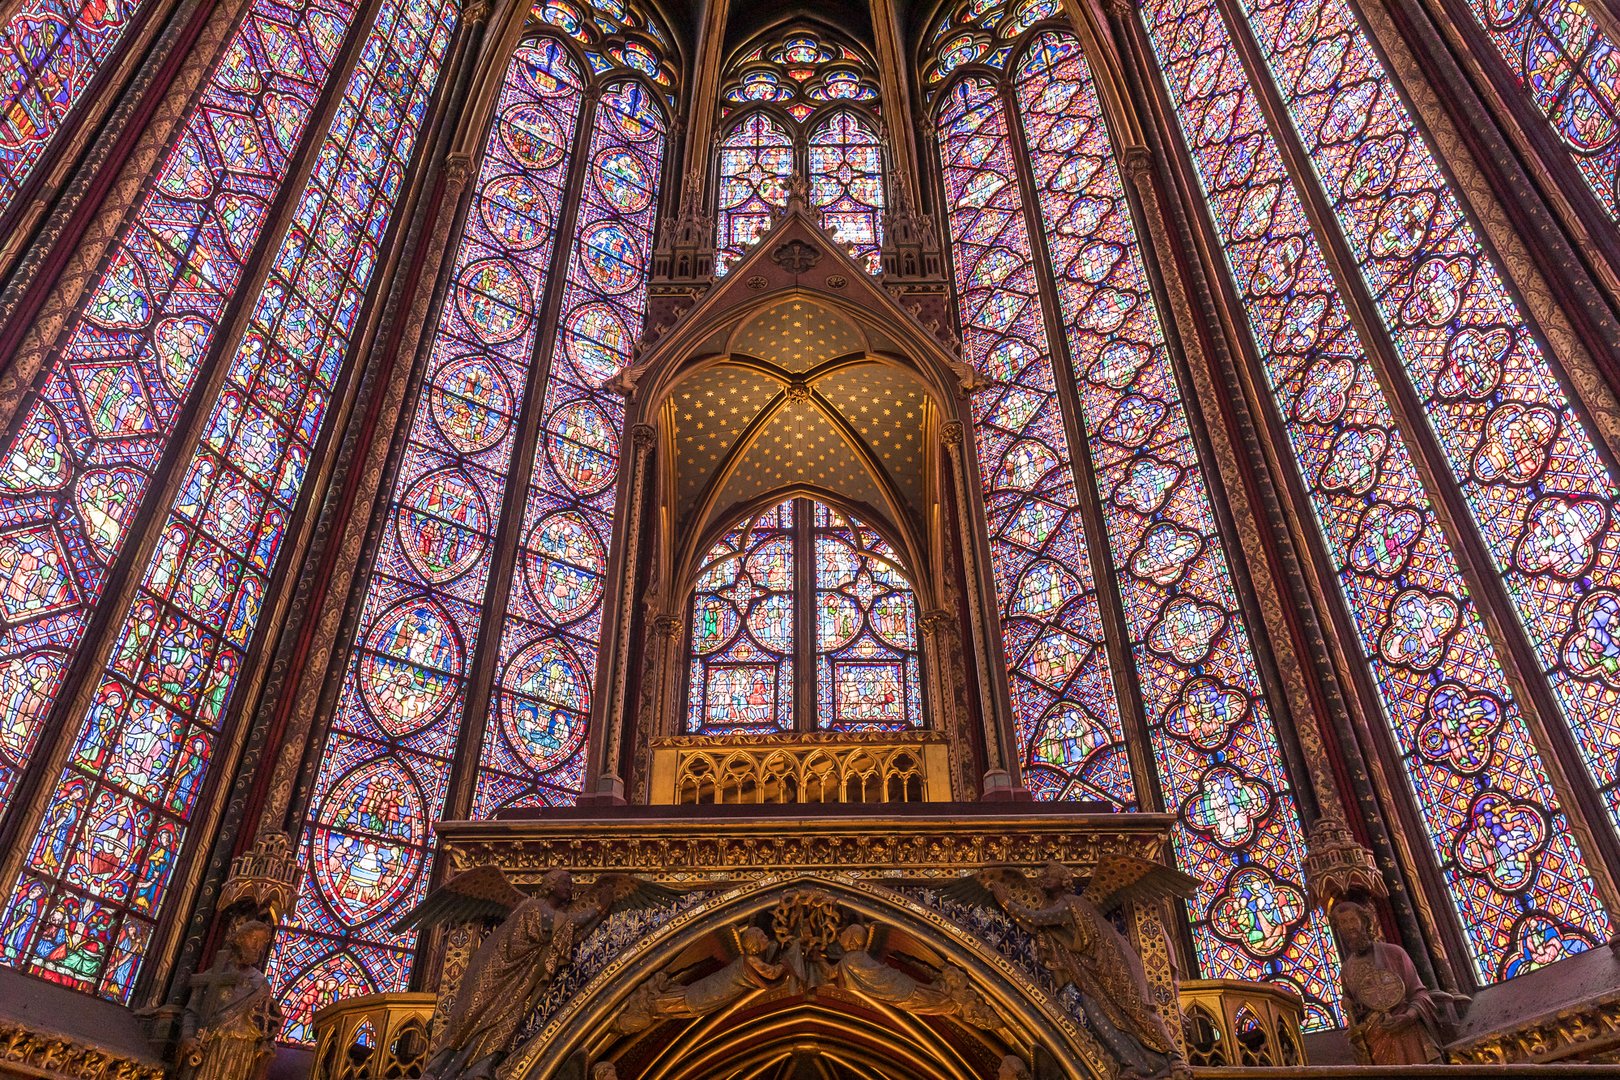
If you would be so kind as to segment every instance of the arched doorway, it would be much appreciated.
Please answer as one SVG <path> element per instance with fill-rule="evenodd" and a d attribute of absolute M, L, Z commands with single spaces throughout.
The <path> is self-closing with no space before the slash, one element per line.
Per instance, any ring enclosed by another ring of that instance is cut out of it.
<path fill-rule="evenodd" d="M 905 890 L 805 874 L 760 881 L 697 903 L 654 933 L 642 933 L 619 959 L 599 971 L 564 1004 L 535 1024 L 505 1069 L 514 1080 L 590 1079 L 605 1062 L 617 1080 L 971 1080 L 995 1077 L 1005 1057 L 1046 1064 L 1058 1077 L 1108 1076 L 1100 1050 L 1033 977 L 961 926 L 918 903 Z M 762 974 L 734 978 L 755 950 Z M 760 952 L 744 942 L 750 932 L 770 947 Z"/>

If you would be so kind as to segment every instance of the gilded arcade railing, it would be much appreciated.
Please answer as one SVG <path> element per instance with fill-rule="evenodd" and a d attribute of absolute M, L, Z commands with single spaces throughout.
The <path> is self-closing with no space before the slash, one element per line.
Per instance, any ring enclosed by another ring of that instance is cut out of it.
<path fill-rule="evenodd" d="M 817 733 L 753 738 L 688 736 L 667 737 L 653 742 L 651 802 L 663 805 L 754 805 L 847 803 L 851 804 L 941 802 L 951 799 L 945 739 L 933 733 Z"/>

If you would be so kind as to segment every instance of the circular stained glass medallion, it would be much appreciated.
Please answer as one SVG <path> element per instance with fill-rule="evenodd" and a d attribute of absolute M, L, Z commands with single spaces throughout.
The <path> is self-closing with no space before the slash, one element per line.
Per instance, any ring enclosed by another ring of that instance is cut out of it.
<path fill-rule="evenodd" d="M 576 494 L 587 496 L 605 489 L 614 479 L 618 462 L 618 437 L 606 415 L 592 402 L 581 400 L 565 406 L 554 414 L 547 425 L 545 440 L 548 459 L 560 477 Z"/>
<path fill-rule="evenodd" d="M 509 746 L 536 772 L 544 773 L 563 764 L 583 746 L 589 702 L 589 675 L 567 644 L 550 639 L 536 642 L 519 653 L 503 672 L 499 697 L 499 723 Z"/>
<path fill-rule="evenodd" d="M 342 778 L 320 806 L 310 854 L 314 872 L 325 899 L 351 924 L 365 923 L 383 912 L 404 895 L 421 867 L 426 815 L 417 786 L 403 767 L 390 757 L 361 764 Z"/>
<path fill-rule="evenodd" d="M 620 371 L 630 354 L 632 345 L 628 331 L 616 313 L 605 304 L 587 304 L 576 308 L 569 318 L 563 332 L 564 350 L 580 379 L 593 388 L 598 387 Z"/>
<path fill-rule="evenodd" d="M 651 188 L 646 168 L 636 155 L 624 148 L 610 148 L 599 154 L 594 163 L 596 184 L 609 204 L 622 213 L 631 214 L 641 211 L 651 202 Z"/>
<path fill-rule="evenodd" d="M 532 170 L 544 170 L 557 164 L 564 156 L 565 134 L 561 126 L 548 112 L 535 104 L 520 103 L 510 107 L 501 115 L 499 128 L 502 141 L 510 154 L 518 163 Z"/>
<path fill-rule="evenodd" d="M 422 577 L 433 584 L 442 584 L 460 576 L 476 563 L 485 550 L 489 528 L 489 513 L 483 496 L 468 475 L 457 468 L 437 470 L 420 478 L 409 488 L 401 501 L 397 519 L 400 546 L 406 558 Z"/>
<path fill-rule="evenodd" d="M 401 604 L 384 614 L 366 636 L 358 663 L 361 694 L 372 715 L 388 734 L 399 737 L 421 729 L 440 715 L 454 695 L 463 656 L 448 614 L 432 599 L 421 597 Z"/>
<path fill-rule="evenodd" d="M 491 233 L 513 250 L 522 251 L 538 246 L 555 226 L 551 210 L 540 188 L 523 174 L 512 174 L 493 180 L 484 186 L 481 193 L 481 217 Z"/>
<path fill-rule="evenodd" d="M 645 266 L 644 255 L 628 230 L 618 222 L 606 222 L 593 227 L 585 234 L 583 251 L 586 269 L 593 283 L 606 293 L 617 295 L 628 291 L 641 282 Z"/>
<path fill-rule="evenodd" d="M 468 266 L 462 272 L 456 286 L 456 302 L 461 315 L 477 336 L 487 344 L 494 345 L 510 340 L 520 335 L 528 326 L 530 299 L 527 286 L 516 267 L 507 259 L 486 259 Z"/>
<path fill-rule="evenodd" d="M 606 554 L 601 542 L 582 516 L 573 512 L 561 512 L 546 518 L 537 525 L 525 546 L 525 576 L 531 594 L 547 615 L 559 623 L 572 622 L 594 609 L 602 594 Z"/>
<path fill-rule="evenodd" d="M 466 454 L 478 453 L 496 445 L 509 428 L 512 405 L 512 391 L 503 373 L 491 363 L 479 356 L 466 356 L 448 363 L 435 378 L 430 393 L 430 409 L 436 425 L 449 443 L 457 450 Z"/>

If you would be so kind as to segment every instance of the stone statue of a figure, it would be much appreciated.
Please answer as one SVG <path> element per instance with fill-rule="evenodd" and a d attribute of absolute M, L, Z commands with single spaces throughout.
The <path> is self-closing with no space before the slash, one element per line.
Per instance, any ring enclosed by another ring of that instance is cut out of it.
<path fill-rule="evenodd" d="M 1352 1023 L 1348 1035 L 1361 1062 L 1378 1065 L 1407 1065 L 1445 1062 L 1442 1045 L 1451 1039 L 1470 998 L 1429 990 L 1421 981 L 1408 953 L 1402 947 L 1379 940 L 1373 910 L 1352 901 L 1340 901 L 1331 910 L 1330 920 L 1343 954 L 1342 987 L 1344 1003 Z"/>
<path fill-rule="evenodd" d="M 275 930 L 268 924 L 253 918 L 235 922 L 213 967 L 191 978 L 190 994 L 182 1016 L 179 1075 L 189 1080 L 262 1080 L 274 1055 L 274 1040 L 281 1027 L 282 1015 L 263 968 Z"/>
<path fill-rule="evenodd" d="M 680 893 L 624 874 L 604 874 L 577 895 L 570 873 L 559 869 L 546 874 L 532 897 L 513 886 L 498 868 L 486 865 L 458 875 L 428 897 L 396 925 L 397 929 L 500 920 L 469 960 L 449 1012 L 435 1039 L 423 1080 L 485 1080 L 491 1078 L 512 1049 L 519 1028 L 559 971 L 571 964 L 578 944 L 609 914 L 626 908 L 656 906 L 674 899 Z"/>
<path fill-rule="evenodd" d="M 1064 865 L 1050 862 L 1033 881 L 1014 868 L 994 868 L 963 877 L 943 891 L 949 899 L 986 906 L 992 902 L 1036 939 L 1041 960 L 1061 984 L 1071 985 L 1078 991 L 1091 1031 L 1116 1064 L 1122 1080 L 1147 1080 L 1170 1075 L 1178 1053 L 1177 1045 L 1151 1001 L 1142 960 L 1104 913 L 1128 900 L 1190 894 L 1195 882 L 1186 875 L 1146 860 L 1120 856 L 1102 861 L 1083 894 L 1074 893 L 1074 874 Z"/>
<path fill-rule="evenodd" d="M 954 966 L 947 966 L 936 980 L 925 983 L 873 957 L 869 950 L 871 927 L 853 922 L 840 930 L 838 941 L 842 953 L 835 966 L 836 977 L 846 988 L 910 1014 L 954 1016 L 975 1027 L 997 1031 L 1002 1025 L 1000 1019 L 984 999 L 970 984 L 966 972 Z"/>
<path fill-rule="evenodd" d="M 737 934 L 739 955 L 724 967 L 687 985 L 676 984 L 664 972 L 658 972 L 635 990 L 609 1023 L 613 1031 L 623 1034 L 639 1032 L 667 1019 L 694 1018 L 710 1015 L 739 1002 L 781 979 L 786 971 L 784 964 L 769 962 L 770 940 L 761 929 L 749 925 Z"/>

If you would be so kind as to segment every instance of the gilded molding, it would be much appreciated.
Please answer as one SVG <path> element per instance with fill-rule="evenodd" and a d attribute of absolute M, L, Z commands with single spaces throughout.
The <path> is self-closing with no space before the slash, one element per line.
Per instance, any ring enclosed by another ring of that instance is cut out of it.
<path fill-rule="evenodd" d="M 1447 1047 L 1447 1055 L 1452 1064 L 1469 1065 L 1540 1064 L 1555 1062 L 1578 1062 L 1620 1064 L 1620 989 L 1605 995 L 1537 1018 L 1509 1029 L 1461 1041 Z"/>
<path fill-rule="evenodd" d="M 7 1072 L 5 1065 L 15 1066 L 63 1080 L 163 1080 L 166 1072 L 161 1064 L 137 1059 L 56 1033 L 37 1031 L 14 1020 L 0 1020 L 0 1072 Z"/>

